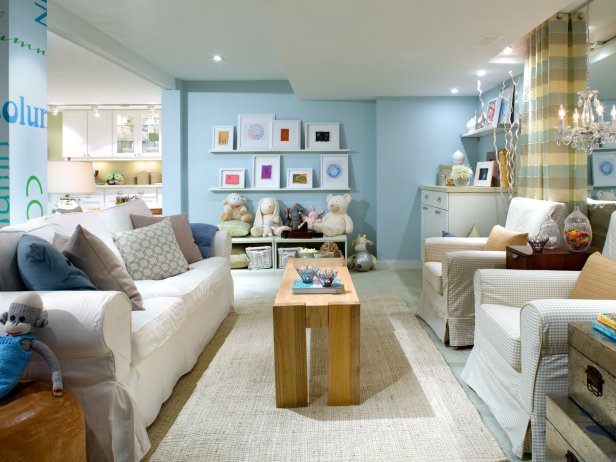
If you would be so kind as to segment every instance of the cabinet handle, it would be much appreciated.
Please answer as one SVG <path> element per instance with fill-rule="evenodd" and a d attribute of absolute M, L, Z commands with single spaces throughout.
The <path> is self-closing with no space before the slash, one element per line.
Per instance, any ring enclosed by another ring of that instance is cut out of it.
<path fill-rule="evenodd" d="M 440 203 L 442 199 L 443 198 L 439 197 L 437 198 L 437 202 L 439 202 Z"/>
<path fill-rule="evenodd" d="M 514 259 L 514 260 L 520 257 L 520 255 L 516 254 L 512 254 L 514 253 L 510 254 L 512 259 Z"/>
<path fill-rule="evenodd" d="M 428 207 L 424 206 L 421 208 L 424 210 L 428 210 Z"/>
<path fill-rule="evenodd" d="M 587 389 L 597 397 L 602 397 L 602 387 L 604 383 L 601 372 L 593 366 L 588 365 L 585 371 L 587 376 Z"/>
<path fill-rule="evenodd" d="M 441 211 L 439 210 L 435 210 L 435 214 L 437 214 L 437 215 L 441 213 Z"/>
<path fill-rule="evenodd" d="M 424 194 L 424 199 L 426 199 L 427 200 L 429 196 L 426 194 L 425 196 Z"/>

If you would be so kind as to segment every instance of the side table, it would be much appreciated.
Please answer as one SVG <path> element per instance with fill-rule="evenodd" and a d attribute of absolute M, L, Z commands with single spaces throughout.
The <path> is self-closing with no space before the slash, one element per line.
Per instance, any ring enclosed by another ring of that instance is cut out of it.
<path fill-rule="evenodd" d="M 545 249 L 541 252 L 534 252 L 529 245 L 522 246 L 506 246 L 506 269 L 531 270 L 556 270 L 579 271 L 581 270 L 589 256 L 597 250 L 591 247 L 585 252 L 572 252 L 563 248 L 549 249 Z"/>

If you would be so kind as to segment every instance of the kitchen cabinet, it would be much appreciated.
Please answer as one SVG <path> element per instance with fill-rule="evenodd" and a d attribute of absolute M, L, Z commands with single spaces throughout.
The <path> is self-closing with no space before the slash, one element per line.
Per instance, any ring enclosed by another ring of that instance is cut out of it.
<path fill-rule="evenodd" d="M 77 194 L 72 196 L 79 199 L 80 205 L 84 211 L 98 210 L 111 207 L 116 205 L 116 198 L 119 196 L 136 196 L 143 200 L 150 209 L 162 208 L 162 185 L 98 185 L 95 193 L 87 194 Z M 49 194 L 48 202 L 48 210 L 53 210 L 54 206 L 63 196 L 63 194 Z"/>
<path fill-rule="evenodd" d="M 113 138 L 114 157 L 130 157 L 142 159 L 153 159 L 160 158 L 161 154 L 160 145 L 160 115 L 157 111 L 143 110 L 123 110 L 121 111 L 114 111 Z"/>
<path fill-rule="evenodd" d="M 87 122 L 88 118 L 87 111 L 63 111 L 63 128 L 62 132 L 63 148 L 63 157 L 68 158 L 82 158 L 87 157 Z"/>
<path fill-rule="evenodd" d="M 108 159 L 112 157 L 112 147 L 109 141 L 112 131 L 112 114 L 108 111 L 87 111 L 87 156 L 91 158 L 101 158 Z"/>

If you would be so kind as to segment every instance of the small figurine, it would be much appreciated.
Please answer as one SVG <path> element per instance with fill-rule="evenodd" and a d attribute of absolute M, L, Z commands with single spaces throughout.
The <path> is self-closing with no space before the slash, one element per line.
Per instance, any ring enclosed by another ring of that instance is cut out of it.
<path fill-rule="evenodd" d="M 359 235 L 356 239 L 352 241 L 351 245 L 356 252 L 348 259 L 348 268 L 354 268 L 358 271 L 368 271 L 372 269 L 376 269 L 376 257 L 367 251 L 367 245 L 374 245 L 372 241 L 368 240 L 365 234 L 363 235 Z"/>

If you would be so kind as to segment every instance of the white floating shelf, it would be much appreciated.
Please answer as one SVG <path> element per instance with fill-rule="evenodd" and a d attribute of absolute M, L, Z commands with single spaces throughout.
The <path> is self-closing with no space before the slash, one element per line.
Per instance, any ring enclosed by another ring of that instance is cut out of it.
<path fill-rule="evenodd" d="M 218 150 L 212 149 L 208 152 L 215 154 L 243 153 L 321 153 L 350 152 L 350 149 L 325 150 L 315 149 L 265 149 L 261 150 L 255 149 L 225 150 Z"/>
<path fill-rule="evenodd" d="M 471 130 L 461 135 L 462 138 L 478 138 L 492 134 L 495 130 L 497 134 L 498 133 L 504 132 L 505 128 L 505 124 L 498 124 L 496 127 L 490 126 L 483 127 L 478 129 Z"/>
<path fill-rule="evenodd" d="M 212 187 L 207 190 L 214 192 L 279 192 L 312 192 L 335 191 L 350 191 L 350 188 L 341 188 L 337 189 L 327 188 L 319 188 L 321 187 L 313 188 L 224 188 Z"/>

